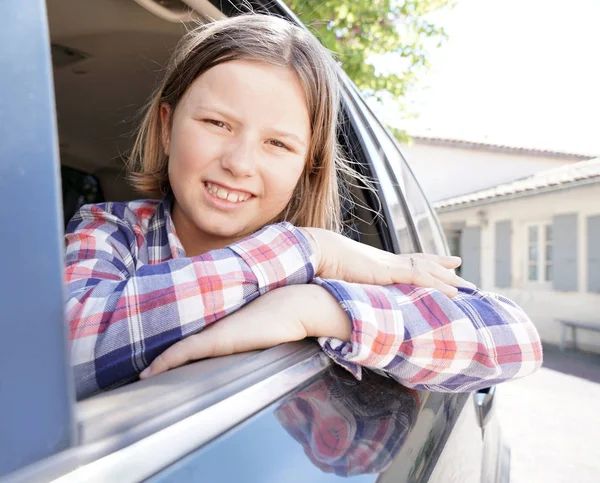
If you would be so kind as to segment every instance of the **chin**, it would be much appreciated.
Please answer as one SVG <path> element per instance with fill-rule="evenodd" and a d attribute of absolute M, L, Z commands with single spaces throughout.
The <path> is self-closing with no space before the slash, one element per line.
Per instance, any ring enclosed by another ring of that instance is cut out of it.
<path fill-rule="evenodd" d="M 216 221 L 212 221 L 204 220 L 204 223 L 199 223 L 198 225 L 201 230 L 209 236 L 217 238 L 229 239 L 242 238 L 258 230 L 260 228 L 253 229 L 244 223 L 236 223 L 228 220 Z"/>

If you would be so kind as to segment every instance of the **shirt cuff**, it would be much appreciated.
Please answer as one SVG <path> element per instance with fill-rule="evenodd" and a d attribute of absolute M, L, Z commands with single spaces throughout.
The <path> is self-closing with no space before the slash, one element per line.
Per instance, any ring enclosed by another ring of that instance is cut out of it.
<path fill-rule="evenodd" d="M 298 228 L 287 222 L 272 225 L 268 225 L 255 234 L 240 241 L 228 247 L 244 260 L 257 279 L 260 296 L 276 288 L 290 285 L 310 283 L 314 279 L 316 257 L 308 241 Z"/>
<path fill-rule="evenodd" d="M 355 284 L 337 280 L 324 280 L 316 277 L 314 282 L 329 291 L 338 301 L 348 316 L 352 327 L 351 342 L 346 342 L 333 338 L 319 338 L 319 343 L 327 355 L 354 374 L 358 378 L 360 378 L 360 366 L 383 370 L 387 368 L 398 355 L 404 340 L 404 321 L 402 312 L 393 294 L 383 286 Z"/>

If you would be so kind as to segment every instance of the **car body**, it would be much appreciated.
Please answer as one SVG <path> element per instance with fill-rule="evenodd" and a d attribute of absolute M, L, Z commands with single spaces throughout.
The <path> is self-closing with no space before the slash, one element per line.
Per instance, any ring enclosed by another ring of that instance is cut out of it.
<path fill-rule="evenodd" d="M 62 284 L 63 223 L 81 204 L 109 199 L 130 199 L 119 154 L 129 148 L 134 115 L 150 92 L 156 71 L 185 29 L 179 20 L 191 4 L 203 18 L 235 14 L 243 2 L 116 0 L 81 2 L 77 0 L 32 0 L 0 3 L 0 87 L 0 184 L 3 260 L 0 281 L 4 317 L 0 329 L 3 350 L 0 356 L 0 481 L 168 481 L 327 482 L 351 477 L 358 481 L 399 482 L 508 481 L 510 456 L 493 412 L 496 387 L 474 393 L 448 394 L 410 390 L 370 370 L 359 382 L 324 355 L 314 341 L 306 340 L 259 351 L 201 361 L 76 402 L 69 367 Z M 394 139 L 376 118 L 349 79 L 345 78 L 343 101 L 345 121 L 339 138 L 358 170 L 374 179 L 380 199 L 360 187 L 351 188 L 358 220 L 347 235 L 395 253 L 448 253 L 444 233 Z M 284 5 L 276 1 L 249 3 L 255 7 L 300 22 Z"/>

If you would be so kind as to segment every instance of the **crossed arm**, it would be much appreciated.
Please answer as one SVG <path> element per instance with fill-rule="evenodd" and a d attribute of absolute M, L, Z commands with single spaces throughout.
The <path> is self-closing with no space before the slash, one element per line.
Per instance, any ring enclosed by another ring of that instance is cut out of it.
<path fill-rule="evenodd" d="M 204 330 L 173 345 L 157 358 L 140 376 L 147 378 L 194 360 L 271 347 L 278 344 L 315 336 L 325 352 L 360 379 L 362 366 L 381 371 L 408 387 L 445 392 L 461 392 L 481 389 L 513 378 L 526 376 L 539 368 L 542 360 L 542 350 L 535 327 L 521 309 L 505 298 L 471 289 L 460 289 L 461 293 L 452 300 L 436 290 L 404 285 L 381 287 L 317 279 L 314 284 L 285 287 L 270 292 Z"/>
<path fill-rule="evenodd" d="M 67 237 L 66 270 L 67 294 L 67 316 L 70 325 L 72 361 L 79 398 L 135 379 L 151 364 L 151 375 L 194 359 L 266 347 L 306 337 L 317 337 L 324 351 L 360 379 L 362 366 L 381 370 L 407 386 L 446 391 L 467 391 L 533 372 L 541 363 L 541 346 L 534 326 L 521 309 L 506 299 L 469 288 L 455 288 L 469 284 L 452 273 L 456 259 L 418 254 L 419 271 L 411 270 L 409 258 L 383 252 L 325 231 L 325 237 L 341 237 L 324 244 L 321 263 L 315 260 L 314 252 L 300 230 L 288 224 L 272 225 L 231 246 L 192 258 L 143 259 L 149 254 L 174 252 L 171 246 L 148 248 L 149 238 L 125 220 L 127 213 L 115 216 L 109 208 L 86 208 L 72 220 Z M 157 238 L 166 241 L 166 233 Z"/>

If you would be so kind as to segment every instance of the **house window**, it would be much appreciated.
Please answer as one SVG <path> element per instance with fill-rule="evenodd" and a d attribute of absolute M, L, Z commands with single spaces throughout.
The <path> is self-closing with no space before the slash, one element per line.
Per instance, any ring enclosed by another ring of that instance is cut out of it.
<path fill-rule="evenodd" d="M 553 233 L 553 228 L 550 224 L 545 226 L 545 262 L 544 264 L 545 268 L 545 281 L 552 281 L 552 253 L 553 245 L 552 247 L 553 239 L 552 237 Z"/>
<path fill-rule="evenodd" d="M 529 281 L 534 282 L 548 282 L 552 281 L 552 253 L 553 233 L 551 224 L 536 224 L 528 226 L 527 255 L 527 276 Z"/>
<path fill-rule="evenodd" d="M 446 233 L 449 250 L 451 255 L 457 256 L 461 257 L 460 240 L 461 234 L 461 230 L 454 230 L 448 231 Z M 457 275 L 461 276 L 461 271 L 462 265 L 455 269 Z"/>

